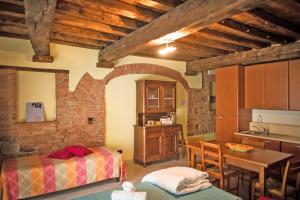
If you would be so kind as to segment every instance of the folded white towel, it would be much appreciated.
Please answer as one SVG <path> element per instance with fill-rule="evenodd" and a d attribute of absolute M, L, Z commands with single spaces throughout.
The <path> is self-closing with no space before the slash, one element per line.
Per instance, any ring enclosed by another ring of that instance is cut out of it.
<path fill-rule="evenodd" d="M 111 195 L 111 199 L 114 200 L 146 200 L 147 198 L 147 193 L 145 192 L 140 192 L 128 191 L 114 190 Z"/>
<path fill-rule="evenodd" d="M 143 177 L 142 182 L 146 181 L 159 186 L 160 187 L 174 194 L 181 195 L 179 194 L 184 194 L 197 191 L 198 190 L 202 190 L 207 188 L 211 186 L 211 184 L 207 178 L 208 178 L 208 174 L 205 172 L 200 171 L 192 168 L 184 167 L 171 167 L 173 168 L 169 168 L 153 172 Z"/>

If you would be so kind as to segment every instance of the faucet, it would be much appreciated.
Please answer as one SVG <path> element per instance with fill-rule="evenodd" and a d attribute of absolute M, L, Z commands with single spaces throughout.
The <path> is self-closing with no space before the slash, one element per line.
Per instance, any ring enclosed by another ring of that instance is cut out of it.
<path fill-rule="evenodd" d="M 257 126 L 253 125 L 252 128 L 255 128 L 264 134 L 265 137 L 268 133 L 268 128 L 263 127 L 258 125 Z"/>

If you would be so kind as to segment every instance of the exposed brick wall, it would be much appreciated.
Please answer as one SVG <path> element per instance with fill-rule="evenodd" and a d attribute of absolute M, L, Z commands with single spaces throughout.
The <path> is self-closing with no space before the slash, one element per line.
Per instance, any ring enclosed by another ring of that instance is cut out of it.
<path fill-rule="evenodd" d="M 16 118 L 17 109 L 16 88 L 16 70 L 6 69 L 0 69 L 0 78 L 1 83 L 0 94 L 0 136 L 2 141 L 9 141 L 16 138 L 21 146 L 31 146 L 38 149 L 38 153 L 42 153 L 60 149 L 69 144 L 81 143 L 89 146 L 104 145 L 104 98 L 105 86 L 103 81 L 96 80 L 86 73 L 73 93 L 69 91 L 69 74 L 64 72 L 60 73 L 56 73 L 56 121 L 52 122 L 24 123 L 17 123 Z M 93 124 L 88 123 L 88 117 L 96 118 Z"/>
<path fill-rule="evenodd" d="M 171 78 L 180 82 L 187 91 L 190 89 L 188 82 L 185 80 L 181 73 L 175 70 L 162 66 L 154 64 L 142 63 L 137 63 L 133 64 L 128 64 L 116 67 L 112 72 L 111 72 L 103 79 L 106 85 L 111 79 L 124 75 L 133 74 L 152 74 L 164 76 Z"/>
<path fill-rule="evenodd" d="M 210 82 L 215 80 L 215 76 L 213 75 L 209 75 L 208 76 L 207 71 L 203 71 L 202 74 L 202 88 L 200 89 L 190 89 L 188 93 L 188 133 L 189 135 L 193 135 L 211 132 L 215 132 L 215 121 L 214 116 L 215 116 L 214 112 L 210 111 L 209 97 L 210 95 Z"/>
<path fill-rule="evenodd" d="M 116 68 L 111 72 L 102 80 L 96 80 L 87 73 L 82 78 L 78 84 L 74 92 L 69 92 L 69 74 L 66 72 L 56 72 L 56 121 L 52 122 L 32 123 L 16 123 L 17 104 L 16 89 L 16 70 L 12 69 L 0 69 L 0 140 L 7 140 L 16 137 L 20 144 L 23 145 L 35 147 L 39 150 L 38 153 L 60 149 L 67 145 L 77 143 L 82 143 L 88 146 L 100 145 L 104 145 L 105 139 L 105 104 L 104 100 L 105 92 L 105 86 L 112 79 L 123 75 L 132 74 L 152 74 L 164 76 L 174 79 L 181 83 L 188 93 L 188 129 L 189 133 L 195 132 L 198 126 L 198 133 L 201 133 L 214 131 L 214 118 L 213 114 L 209 109 L 209 81 L 214 78 L 203 73 L 203 89 L 191 89 L 183 76 L 179 72 L 166 67 L 152 64 L 135 64 L 123 65 Z M 91 117 L 95 118 L 95 124 L 89 124 L 87 119 Z"/>

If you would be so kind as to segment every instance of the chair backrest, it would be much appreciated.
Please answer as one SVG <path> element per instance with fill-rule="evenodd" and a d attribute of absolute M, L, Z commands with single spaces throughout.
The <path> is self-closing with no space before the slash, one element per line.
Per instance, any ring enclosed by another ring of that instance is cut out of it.
<path fill-rule="evenodd" d="M 260 141 L 247 138 L 242 138 L 242 144 L 250 145 L 258 148 L 265 149 L 265 141 Z"/>
<path fill-rule="evenodd" d="M 288 174 L 288 179 L 289 177 L 290 176 L 296 177 L 296 187 L 297 191 L 300 191 L 300 160 L 296 161 L 294 161 L 290 163 L 290 166 Z M 288 180 L 287 181 L 288 183 Z"/>
<path fill-rule="evenodd" d="M 223 179 L 222 159 L 222 155 L 221 148 L 219 144 L 210 143 L 206 142 L 202 142 L 202 163 L 204 171 L 206 171 L 208 172 L 210 176 L 215 177 L 213 178 Z M 217 168 L 217 172 L 215 169 L 214 171 L 207 169 L 206 165 L 214 166 L 212 167 Z"/>
<path fill-rule="evenodd" d="M 202 136 L 189 136 L 185 138 L 185 140 L 186 144 L 197 143 L 198 142 L 202 142 Z"/>
<path fill-rule="evenodd" d="M 201 143 L 202 141 L 202 137 L 200 136 L 188 136 L 190 137 L 186 137 L 185 140 L 187 155 L 188 161 L 188 165 L 191 166 L 191 157 L 190 150 L 188 146 L 190 144 L 195 143 L 199 143 L 197 142 Z"/>
<path fill-rule="evenodd" d="M 286 166 L 284 170 L 284 174 L 282 182 L 282 186 L 281 191 L 283 197 L 285 196 L 286 192 L 287 184 L 287 180 L 290 168 L 290 161 L 287 161 L 287 162 Z"/>

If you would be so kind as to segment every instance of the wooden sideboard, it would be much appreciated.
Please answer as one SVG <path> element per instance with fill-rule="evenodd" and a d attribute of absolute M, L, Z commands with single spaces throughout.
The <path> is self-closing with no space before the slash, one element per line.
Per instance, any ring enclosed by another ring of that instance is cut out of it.
<path fill-rule="evenodd" d="M 134 125 L 134 162 L 141 164 L 145 167 L 151 162 L 156 161 L 167 159 L 173 159 L 178 158 L 178 139 L 179 131 L 182 130 L 182 126 L 178 124 L 172 125 L 150 126 L 144 126 Z"/>

